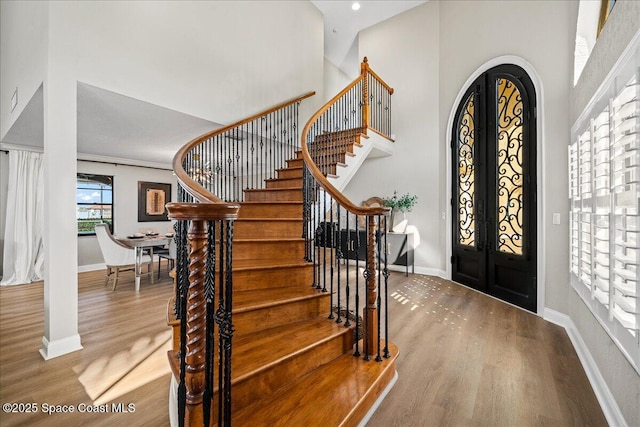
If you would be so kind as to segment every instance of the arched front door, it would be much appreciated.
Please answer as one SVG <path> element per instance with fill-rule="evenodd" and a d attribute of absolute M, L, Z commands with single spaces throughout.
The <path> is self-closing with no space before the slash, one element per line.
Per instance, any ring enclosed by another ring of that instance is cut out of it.
<path fill-rule="evenodd" d="M 494 67 L 483 74 L 470 85 L 457 109 L 451 141 L 453 166 L 452 210 L 453 216 L 452 279 L 458 282 L 535 312 L 537 307 L 536 260 L 536 122 L 535 90 L 530 78 L 522 68 L 511 64 Z"/>

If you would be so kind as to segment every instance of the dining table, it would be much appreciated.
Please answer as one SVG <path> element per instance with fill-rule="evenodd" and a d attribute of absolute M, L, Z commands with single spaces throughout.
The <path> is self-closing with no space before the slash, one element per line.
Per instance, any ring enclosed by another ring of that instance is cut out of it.
<path fill-rule="evenodd" d="M 148 273 L 143 273 L 150 275 L 150 280 L 152 284 L 154 283 L 153 270 L 153 248 L 157 246 L 163 246 L 169 244 L 172 236 L 153 234 L 148 234 L 140 236 L 134 235 L 121 238 L 117 238 L 117 240 L 135 250 L 135 291 L 139 293 L 140 285 L 140 278 L 143 275 L 141 271 L 143 253 L 146 248 L 149 250 L 149 254 L 151 258 L 151 265 Z"/>

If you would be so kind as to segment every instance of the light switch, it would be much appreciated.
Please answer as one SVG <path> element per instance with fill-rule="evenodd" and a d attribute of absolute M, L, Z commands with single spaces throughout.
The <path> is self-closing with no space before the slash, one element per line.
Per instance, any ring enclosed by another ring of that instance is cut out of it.
<path fill-rule="evenodd" d="M 555 225 L 560 225 L 561 223 L 561 214 L 559 213 L 553 213 L 552 216 L 552 223 Z"/>

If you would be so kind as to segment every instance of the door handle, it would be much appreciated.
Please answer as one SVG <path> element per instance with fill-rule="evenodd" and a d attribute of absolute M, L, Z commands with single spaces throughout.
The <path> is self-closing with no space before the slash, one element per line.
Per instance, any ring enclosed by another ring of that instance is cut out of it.
<path fill-rule="evenodd" d="M 485 216 L 485 200 L 481 198 L 478 202 L 477 217 L 478 215 L 478 239 L 477 250 L 480 251 L 484 249 L 487 232 Z"/>

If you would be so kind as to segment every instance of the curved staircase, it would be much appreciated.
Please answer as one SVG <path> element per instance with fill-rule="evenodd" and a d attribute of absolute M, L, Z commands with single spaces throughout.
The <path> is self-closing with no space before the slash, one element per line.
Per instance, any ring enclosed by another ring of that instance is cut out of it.
<path fill-rule="evenodd" d="M 192 144 L 176 156 L 176 170 L 198 171 L 177 175 L 184 189 L 182 198 L 199 203 L 177 203 L 168 205 L 171 218 L 178 219 L 176 238 L 183 253 L 177 264 L 177 293 L 168 306 L 168 316 L 174 332 L 174 348 L 169 353 L 177 402 L 172 402 L 172 425 L 297 426 L 309 425 L 354 426 L 362 422 L 377 400 L 394 379 L 397 347 L 380 338 L 378 314 L 369 318 L 367 310 L 380 309 L 370 300 L 377 297 L 367 290 L 388 271 L 374 269 L 375 260 L 368 260 L 362 281 L 358 263 L 350 268 L 337 247 L 321 247 L 314 238 L 320 221 L 333 218 L 333 210 L 317 215 L 315 211 L 337 205 L 333 201 L 320 203 L 318 198 L 327 197 L 328 187 L 315 185 L 304 150 L 296 147 L 265 160 L 274 166 L 275 174 L 263 179 L 264 184 L 245 189 L 234 198 L 240 202 L 224 202 L 206 189 L 216 186 L 202 181 L 204 164 L 197 165 L 187 158 L 194 149 Z M 366 137 L 366 126 L 315 135 L 310 145 L 311 158 L 324 178 L 337 177 L 339 168 Z M 225 205 L 224 214 L 209 212 L 199 216 L 194 212 L 206 205 Z M 350 291 L 358 296 L 361 291 L 365 298 L 350 307 Z M 244 151 L 254 153 L 258 144 L 253 143 Z M 297 99 L 278 107 L 277 111 L 302 99 Z M 206 156 L 207 149 L 197 153 L 198 159 Z M 363 316 L 358 315 L 359 303 L 364 309 Z M 256 116 L 263 122 L 268 112 Z M 239 128 L 236 124 L 221 132 Z M 373 258 L 374 245 L 368 242 Z"/>

